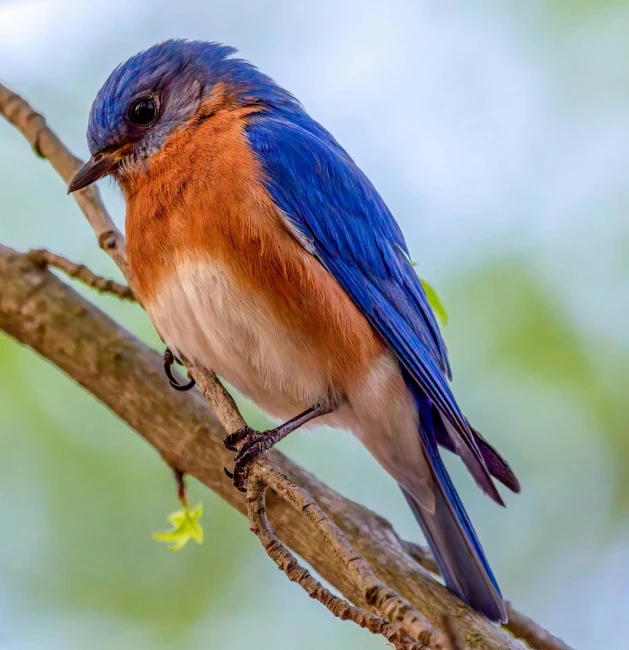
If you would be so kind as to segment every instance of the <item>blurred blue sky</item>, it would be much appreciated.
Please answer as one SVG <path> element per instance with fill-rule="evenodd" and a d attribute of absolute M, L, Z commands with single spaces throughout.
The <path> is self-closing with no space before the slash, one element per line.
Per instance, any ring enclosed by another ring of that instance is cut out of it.
<path fill-rule="evenodd" d="M 228 42 L 292 92 L 332 132 L 374 182 L 400 222 L 421 275 L 436 285 L 451 315 L 446 332 L 459 396 L 471 419 L 512 461 L 524 488 L 502 511 L 480 496 L 457 465 L 453 471 L 508 599 L 582 650 L 626 649 L 629 569 L 629 443 L 626 433 L 629 346 L 628 265 L 629 149 L 629 3 L 624 1 L 432 2 L 413 0 L 367 1 L 267 2 L 0 0 L 0 80 L 28 98 L 79 156 L 87 156 L 84 133 L 91 100 L 113 67 L 138 50 L 172 36 Z M 242 521 L 203 490 L 197 490 L 206 505 L 206 543 L 180 559 L 164 552 L 149 537 L 173 504 L 170 476 L 155 456 L 77 388 L 4 339 L 0 348 L 0 425 L 8 455 L 0 475 L 0 512 L 12 532 L 0 545 L 0 645 L 18 649 L 49 647 L 246 647 L 251 628 L 259 629 L 262 647 L 381 647 L 381 641 L 334 620 L 276 575 Z M 45 246 L 114 275 L 60 181 L 7 125 L 0 124 L 0 241 L 19 249 Z M 342 492 L 388 516 L 406 536 L 421 539 L 397 489 L 354 440 L 343 434 L 323 432 L 283 442 L 288 453 Z M 207 594 L 198 584 L 197 609 L 166 608 L 169 587 L 175 600 L 190 586 L 173 575 L 212 581 L 219 551 L 231 546 L 243 559 L 220 569 L 220 589 Z M 107 299 L 98 302 L 144 337 L 156 343 L 145 315 Z M 72 541 L 58 513 L 74 507 L 94 525 L 93 537 L 77 523 Z M 122 225 L 124 209 L 120 195 L 105 181 L 105 199 Z M 59 569 L 78 552 L 70 589 Z M 123 527 L 125 544 L 97 545 Z M 71 469 L 73 462 L 87 463 L 89 470 Z M 303 639 L 304 624 L 313 634 Z"/>

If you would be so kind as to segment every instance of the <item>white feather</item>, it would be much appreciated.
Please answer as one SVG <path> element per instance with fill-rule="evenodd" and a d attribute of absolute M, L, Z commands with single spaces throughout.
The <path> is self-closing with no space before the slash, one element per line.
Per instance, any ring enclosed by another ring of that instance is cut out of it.
<path fill-rule="evenodd" d="M 299 340 L 275 318 L 264 302 L 239 285 L 226 269 L 217 262 L 188 260 L 179 263 L 162 285 L 155 300 L 146 302 L 146 308 L 156 327 L 174 354 L 181 354 L 213 370 L 270 415 L 280 420 L 287 420 L 330 396 L 331 389 L 315 351 L 306 340 Z M 385 469 L 426 507 L 432 508 L 434 501 L 430 487 L 429 473 L 419 440 L 417 411 L 413 399 L 402 378 L 398 361 L 391 352 L 386 352 L 372 366 L 366 376 L 356 379 L 339 398 L 345 400 L 335 412 L 314 422 L 352 431 Z"/>
<path fill-rule="evenodd" d="M 183 261 L 161 285 L 157 298 L 145 305 L 156 327 L 174 354 L 180 353 L 213 370 L 272 416 L 281 418 L 292 417 L 328 396 L 329 387 L 314 350 L 303 340 L 295 340 L 291 334 L 275 317 L 262 300 L 241 287 L 220 263 L 213 261 Z"/>

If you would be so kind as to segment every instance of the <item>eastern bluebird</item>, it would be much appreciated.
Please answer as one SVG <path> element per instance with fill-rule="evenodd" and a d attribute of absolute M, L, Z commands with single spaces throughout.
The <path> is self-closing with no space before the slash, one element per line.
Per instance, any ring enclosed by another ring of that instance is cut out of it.
<path fill-rule="evenodd" d="M 398 225 L 377 191 L 335 139 L 306 112 L 298 100 L 251 64 L 234 56 L 235 49 L 216 43 L 171 40 L 137 54 L 114 70 L 99 92 L 91 109 L 87 137 L 92 157 L 72 180 L 68 191 L 78 190 L 106 175 L 114 176 L 125 196 L 128 257 L 136 291 L 159 333 L 172 351 L 215 371 L 269 414 L 288 423 L 268 432 L 244 431 L 226 442 L 232 449 L 238 437 L 244 445 L 236 456 L 234 480 L 242 489 L 247 461 L 294 429 L 315 419 L 353 432 L 398 484 L 423 530 L 449 589 L 494 621 L 506 621 L 505 603 L 476 535 L 441 458 L 438 444 L 459 455 L 481 489 L 503 506 L 491 475 L 517 493 L 520 485 L 506 461 L 473 429 L 461 412 L 449 387 L 450 371 L 446 348 Z"/>

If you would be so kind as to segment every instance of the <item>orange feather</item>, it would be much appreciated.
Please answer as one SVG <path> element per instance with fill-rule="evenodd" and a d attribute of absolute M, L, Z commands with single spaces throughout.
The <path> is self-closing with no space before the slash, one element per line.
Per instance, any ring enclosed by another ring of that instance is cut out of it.
<path fill-rule="evenodd" d="M 249 148 L 244 129 L 247 118 L 259 108 L 236 106 L 220 85 L 205 103 L 197 117 L 171 137 L 163 149 L 152 158 L 147 169 L 124 178 L 122 183 L 127 205 L 126 225 L 130 266 L 141 301 L 151 301 L 178 262 L 192 258 L 219 261 L 247 291 L 263 298 L 269 310 L 294 337 L 314 349 L 333 388 L 342 392 L 368 371 L 374 360 L 384 353 L 385 347 L 362 314 L 327 270 L 303 248 L 291 233 L 262 183 L 263 170 Z"/>

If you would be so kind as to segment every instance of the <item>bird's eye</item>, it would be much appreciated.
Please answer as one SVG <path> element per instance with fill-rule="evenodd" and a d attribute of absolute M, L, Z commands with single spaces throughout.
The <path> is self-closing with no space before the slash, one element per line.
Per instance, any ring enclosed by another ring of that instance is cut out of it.
<path fill-rule="evenodd" d="M 155 120 L 157 113 L 157 108 L 155 102 L 152 98 L 142 98 L 135 102 L 131 107 L 129 111 L 129 118 L 132 123 L 141 126 L 148 126 Z"/>

